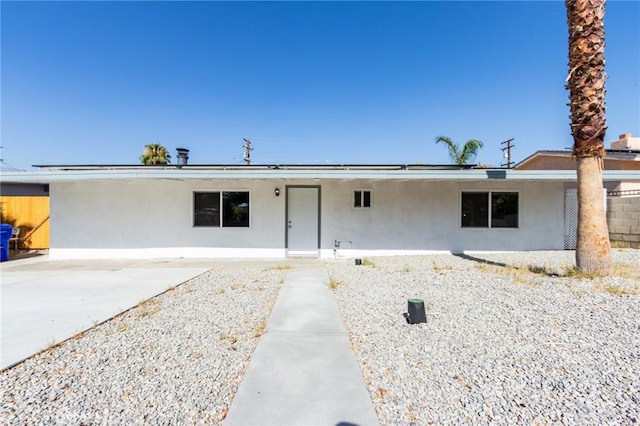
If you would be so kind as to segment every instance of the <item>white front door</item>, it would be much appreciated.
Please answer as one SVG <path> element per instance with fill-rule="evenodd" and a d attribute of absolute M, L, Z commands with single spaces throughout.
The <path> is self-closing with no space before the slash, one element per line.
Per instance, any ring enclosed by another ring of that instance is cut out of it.
<path fill-rule="evenodd" d="M 287 187 L 287 237 L 286 235 L 288 255 L 310 255 L 317 256 L 319 247 L 319 219 L 320 187 Z"/>

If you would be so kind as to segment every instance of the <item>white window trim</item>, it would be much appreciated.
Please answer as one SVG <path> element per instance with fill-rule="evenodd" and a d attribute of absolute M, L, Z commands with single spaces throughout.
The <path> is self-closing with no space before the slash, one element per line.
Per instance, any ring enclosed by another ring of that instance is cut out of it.
<path fill-rule="evenodd" d="M 253 225 L 252 191 L 248 189 L 199 189 L 195 190 L 192 190 L 191 201 L 191 212 L 190 210 L 192 229 L 220 229 L 218 230 L 227 229 L 251 229 Z M 222 195 L 225 192 L 247 192 L 249 195 L 249 227 L 227 227 L 223 226 L 222 209 L 223 202 Z M 220 226 L 199 226 L 195 225 L 195 193 L 213 193 L 218 191 L 220 194 Z"/>
<path fill-rule="evenodd" d="M 521 199 L 521 191 L 512 189 L 462 189 L 459 194 L 458 211 L 457 219 L 458 225 L 458 229 L 462 230 L 481 231 L 493 230 L 498 231 L 512 231 L 521 229 L 522 218 Z M 511 193 L 518 193 L 518 227 L 491 227 L 491 193 L 502 193 L 504 192 Z M 488 193 L 488 215 L 489 213 L 488 222 L 488 226 L 484 227 L 468 227 L 462 226 L 462 193 L 472 193 L 474 192 L 479 193 Z"/>
<path fill-rule="evenodd" d="M 373 191 L 370 189 L 356 188 L 352 190 L 351 195 L 351 208 L 354 210 L 370 210 L 372 209 L 374 204 L 373 201 Z M 370 202 L 370 206 L 368 207 L 363 206 L 357 207 L 355 205 L 355 193 L 359 191 L 362 195 L 361 201 L 363 202 L 364 200 L 363 192 L 369 192 Z"/>

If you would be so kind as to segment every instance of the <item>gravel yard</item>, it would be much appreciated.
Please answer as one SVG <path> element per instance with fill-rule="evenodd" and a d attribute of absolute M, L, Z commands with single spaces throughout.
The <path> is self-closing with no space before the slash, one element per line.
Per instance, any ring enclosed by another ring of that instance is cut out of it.
<path fill-rule="evenodd" d="M 614 250 L 614 258 L 627 278 L 588 279 L 568 275 L 563 268 L 573 264 L 573 252 L 529 252 L 525 253 L 369 258 L 356 267 L 352 258 L 325 261 L 346 328 L 382 425 L 475 424 L 635 424 L 640 418 L 640 250 Z M 0 373 L 0 424 L 112 425 L 117 424 L 220 424 L 225 416 L 267 320 L 288 269 L 284 266 L 246 263 L 239 267 L 217 267 L 81 335 Z M 403 316 L 409 298 L 424 298 L 428 323 L 409 326 Z"/>
<path fill-rule="evenodd" d="M 1 373 L 0 378 L 0 424 L 92 425 L 181 424 L 219 424 L 225 415 L 263 330 L 287 271 L 278 265 L 269 266 L 246 263 L 239 266 L 217 267 L 115 318 Z"/>
<path fill-rule="evenodd" d="M 409 424 L 634 424 L 640 421 L 640 281 L 637 274 L 640 267 L 640 250 L 614 250 L 614 259 L 630 278 L 594 279 L 564 276 L 563 266 L 574 265 L 574 252 L 538 252 L 457 256 L 448 255 L 363 259 L 364 266 L 355 266 L 353 258 L 326 262 L 329 274 L 336 286 L 336 299 L 382 425 Z M 427 324 L 408 325 L 403 316 L 409 298 L 424 298 L 427 317 Z"/>

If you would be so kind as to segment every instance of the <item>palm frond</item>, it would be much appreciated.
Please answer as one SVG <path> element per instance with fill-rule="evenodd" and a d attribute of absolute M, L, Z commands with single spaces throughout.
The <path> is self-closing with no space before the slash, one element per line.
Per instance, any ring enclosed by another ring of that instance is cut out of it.
<path fill-rule="evenodd" d="M 483 142 L 479 140 L 475 139 L 471 139 L 466 142 L 461 151 L 460 158 L 462 162 L 458 164 L 466 164 L 471 161 L 476 157 L 477 153 L 483 146 Z"/>
<path fill-rule="evenodd" d="M 464 164 L 459 162 L 460 156 L 459 148 L 449 137 L 443 136 L 439 136 L 435 138 L 435 143 L 444 143 L 447 147 L 449 151 L 449 155 L 452 161 L 457 164 Z"/>

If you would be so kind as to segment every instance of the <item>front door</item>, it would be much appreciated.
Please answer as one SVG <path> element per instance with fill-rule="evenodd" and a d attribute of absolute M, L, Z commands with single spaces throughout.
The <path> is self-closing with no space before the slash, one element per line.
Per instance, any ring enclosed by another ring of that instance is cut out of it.
<path fill-rule="evenodd" d="M 319 215 L 320 207 L 320 187 L 316 186 L 291 186 L 286 188 L 287 193 L 286 236 L 288 255 L 293 256 L 317 256 L 319 247 L 320 223 Z"/>

